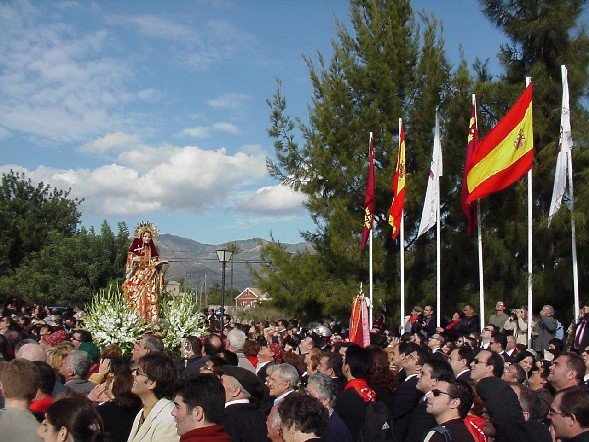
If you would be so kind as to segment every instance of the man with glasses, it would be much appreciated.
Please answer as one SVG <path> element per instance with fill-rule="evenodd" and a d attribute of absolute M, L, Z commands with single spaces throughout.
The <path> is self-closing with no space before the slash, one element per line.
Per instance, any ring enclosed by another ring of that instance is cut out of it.
<path fill-rule="evenodd" d="M 510 318 L 505 312 L 506 308 L 504 301 L 498 301 L 495 307 L 496 313 L 489 316 L 487 323 L 494 326 L 499 330 L 502 331 L 506 321 Z"/>
<path fill-rule="evenodd" d="M 471 387 L 466 383 L 460 380 L 443 378 L 436 383 L 436 388 L 431 390 L 431 394 L 427 400 L 427 412 L 433 416 L 438 426 L 428 431 L 423 441 L 426 442 L 444 442 L 448 440 L 455 442 L 474 442 L 474 439 L 463 421 L 470 409 L 473 403 L 473 393 Z"/>
<path fill-rule="evenodd" d="M 419 374 L 416 388 L 424 395 L 409 417 L 404 442 L 422 442 L 425 431 L 436 426 L 436 421 L 432 414 L 427 413 L 427 400 L 431 395 L 431 391 L 437 387 L 438 381 L 453 379 L 454 377 L 451 367 L 446 361 L 436 358 L 429 358 L 423 365 Z"/>
<path fill-rule="evenodd" d="M 133 371 L 133 381 L 131 392 L 138 396 L 141 400 L 143 407 L 136 416 L 127 442 L 159 442 L 178 441 L 179 438 L 173 415 L 174 405 L 171 399 L 177 379 L 177 371 L 175 362 L 163 353 L 156 352 L 145 355 L 138 360 Z"/>
<path fill-rule="evenodd" d="M 581 387 L 577 387 L 557 393 L 549 412 L 549 418 L 556 438 L 566 439 L 570 442 L 574 442 L 589 441 L 589 394 L 585 388 Z"/>
<path fill-rule="evenodd" d="M 499 378 L 503 375 L 504 369 L 504 362 L 500 355 L 490 350 L 480 350 L 471 363 L 471 379 L 477 382 L 481 381 L 482 379 L 495 377 Z"/>
<path fill-rule="evenodd" d="M 512 361 L 511 357 L 506 353 L 505 348 L 507 345 L 507 338 L 504 334 L 497 332 L 492 335 L 489 348 L 493 351 L 499 354 L 503 359 L 505 363 L 511 363 Z"/>
<path fill-rule="evenodd" d="M 74 349 L 79 349 L 80 345 L 87 342 L 92 342 L 92 338 L 91 333 L 85 330 L 84 330 L 79 329 L 74 331 L 71 338 L 71 342 Z"/>
<path fill-rule="evenodd" d="M 445 339 L 438 333 L 434 333 L 430 338 L 428 342 L 428 346 L 432 352 L 433 353 L 442 352 L 442 351 L 441 347 L 445 344 Z"/>
<path fill-rule="evenodd" d="M 504 362 L 502 357 L 495 352 L 488 350 L 480 350 L 471 364 L 471 379 L 476 382 L 476 390 L 478 395 L 486 404 L 486 411 L 489 416 L 485 425 L 485 434 L 494 437 L 498 440 L 528 440 L 528 430 L 525 424 L 523 412 L 516 394 L 507 382 L 501 379 L 504 372 Z"/>
<path fill-rule="evenodd" d="M 492 335 L 495 331 L 495 327 L 492 325 L 486 325 L 482 330 L 480 336 L 481 341 L 480 344 L 480 348 L 483 349 L 489 349 L 491 341 Z"/>
<path fill-rule="evenodd" d="M 562 352 L 552 363 L 549 369 L 549 374 L 547 379 L 556 392 L 569 388 L 578 386 L 582 384 L 585 372 L 585 363 L 581 357 L 578 354 L 570 352 Z"/>

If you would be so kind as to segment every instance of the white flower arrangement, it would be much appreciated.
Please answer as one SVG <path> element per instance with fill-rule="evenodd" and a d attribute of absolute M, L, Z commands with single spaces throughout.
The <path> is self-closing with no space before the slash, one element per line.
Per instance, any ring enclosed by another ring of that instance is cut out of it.
<path fill-rule="evenodd" d="M 204 315 L 198 311 L 193 298 L 190 294 L 180 294 L 176 295 L 164 295 L 160 297 L 160 324 L 164 344 L 167 349 L 178 352 L 183 339 L 189 336 L 200 336 L 207 333 L 204 324 Z"/>
<path fill-rule="evenodd" d="M 182 340 L 188 336 L 200 336 L 207 333 L 204 324 L 204 315 L 198 311 L 193 299 L 189 294 L 169 295 L 162 295 L 159 299 L 160 322 L 156 323 L 147 322 L 141 316 L 138 311 L 133 309 L 126 301 L 118 289 L 110 289 L 101 291 L 93 297 L 84 317 L 85 329 L 91 332 L 94 340 L 101 347 L 112 344 L 120 345 L 125 355 L 129 356 L 135 342 L 142 338 L 146 332 L 151 331 L 162 338 L 165 348 L 175 353 L 179 353 Z"/>
<path fill-rule="evenodd" d="M 123 350 L 124 354 L 129 355 L 135 342 L 141 338 L 150 327 L 143 319 L 138 311 L 132 309 L 121 294 L 118 288 L 113 290 L 110 288 L 107 290 L 102 290 L 94 296 L 90 304 L 87 308 L 84 318 L 84 328 L 91 332 L 94 340 L 101 347 L 112 344 L 119 345 Z"/>

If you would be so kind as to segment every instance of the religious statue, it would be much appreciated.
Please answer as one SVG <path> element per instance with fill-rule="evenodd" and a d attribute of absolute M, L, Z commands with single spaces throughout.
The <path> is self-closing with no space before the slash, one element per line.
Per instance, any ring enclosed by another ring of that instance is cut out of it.
<path fill-rule="evenodd" d="M 157 237 L 157 228 L 149 222 L 140 222 L 135 229 L 135 237 L 128 251 L 126 266 L 125 280 L 122 285 L 121 289 L 131 306 L 137 309 L 144 318 L 149 321 L 155 321 L 159 320 L 158 299 L 162 293 L 164 285 L 163 272 L 163 265 L 168 262 L 159 260 L 158 252 L 154 241 Z"/>

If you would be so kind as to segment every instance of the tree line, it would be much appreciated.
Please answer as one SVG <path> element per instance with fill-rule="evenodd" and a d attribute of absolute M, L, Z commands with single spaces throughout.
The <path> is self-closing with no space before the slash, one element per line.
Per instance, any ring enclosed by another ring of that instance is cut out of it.
<path fill-rule="evenodd" d="M 305 56 L 313 91 L 310 99 L 308 123 L 288 114 L 287 100 L 278 81 L 276 92 L 268 102 L 270 109 L 269 137 L 273 137 L 277 160 L 268 159 L 268 169 L 274 178 L 308 195 L 307 206 L 316 228 L 301 235 L 314 246 L 313 251 L 288 254 L 277 240 L 262 249 L 263 266 L 254 274 L 262 290 L 270 293 L 278 306 L 305 316 L 347 315 L 360 282 L 368 283 L 368 254 L 359 250 L 363 216 L 363 200 L 368 162 L 368 134 L 374 131 L 377 184 L 374 241 L 375 312 L 397 319 L 399 304 L 399 243 L 391 240 L 387 214 L 391 201 L 391 183 L 396 161 L 399 117 L 403 117 L 407 139 L 405 225 L 405 290 L 408 308 L 417 303 L 435 302 L 435 229 L 416 239 L 432 152 L 435 110 L 438 106 L 442 125 L 443 175 L 441 179 L 442 310 L 449 317 L 462 301 L 478 304 L 478 266 L 476 237 L 468 237 L 460 202 L 460 194 L 472 93 L 477 95 L 480 138 L 508 111 L 525 86 L 525 76 L 531 76 L 534 87 L 533 114 L 535 157 L 533 169 L 534 306 L 550 303 L 565 317 L 572 318 L 572 285 L 570 213 L 563 207 L 551 224 L 547 223 L 558 144 L 562 90 L 560 64 L 568 66 L 572 125 L 575 202 L 581 295 L 586 294 L 589 281 L 587 221 L 589 198 L 588 114 L 587 109 L 589 40 L 585 29 L 578 24 L 586 1 L 480 0 L 483 14 L 508 37 L 509 43 L 501 46 L 498 56 L 502 71 L 497 77 L 490 74 L 487 60 L 462 60 L 455 66 L 447 60 L 440 22 L 433 15 L 413 10 L 409 0 L 350 0 L 351 30 L 337 22 L 337 38 L 333 40 L 333 55 L 328 61 L 320 53 L 316 62 Z M 484 276 L 487 310 L 500 298 L 515 307 L 525 304 L 527 296 L 527 214 L 525 181 L 482 200 Z"/>

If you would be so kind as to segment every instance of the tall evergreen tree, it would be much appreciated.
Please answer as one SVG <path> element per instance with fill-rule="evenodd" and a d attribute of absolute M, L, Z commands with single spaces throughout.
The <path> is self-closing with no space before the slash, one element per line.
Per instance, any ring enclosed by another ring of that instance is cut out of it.
<path fill-rule="evenodd" d="M 431 156 L 435 109 L 438 105 L 451 107 L 454 102 L 466 103 L 468 92 L 462 83 L 470 81 L 464 70 L 453 72 L 445 57 L 443 41 L 440 36 L 440 26 L 434 18 L 422 14 L 423 32 L 417 24 L 417 19 L 408 1 L 373 1 L 353 0 L 350 7 L 353 34 L 338 22 L 338 41 L 333 41 L 334 55 L 328 63 L 320 54 L 317 66 L 307 59 L 314 91 L 308 126 L 286 115 L 286 101 L 279 89 L 270 102 L 272 126 L 269 133 L 275 140 L 278 163 L 269 162 L 269 169 L 274 176 L 308 195 L 307 207 L 317 227 L 314 232 L 304 232 L 303 237 L 313 243 L 317 257 L 306 260 L 303 254 L 274 261 L 258 275 L 263 289 L 274 276 L 287 281 L 278 296 L 290 297 L 306 290 L 303 275 L 311 272 L 320 281 L 338 281 L 330 287 L 340 307 L 349 305 L 361 281 L 367 282 L 367 254 L 359 251 L 363 194 L 366 176 L 369 132 L 375 132 L 377 175 L 374 254 L 377 308 L 392 314 L 399 297 L 398 245 L 390 240 L 387 212 L 391 202 L 391 181 L 396 162 L 399 116 L 404 119 L 407 130 L 407 185 L 406 224 L 408 261 L 416 265 L 406 284 L 409 301 L 434 296 L 423 282 L 423 268 L 430 264 L 419 262 L 428 251 L 425 243 L 414 245 Z M 465 136 L 458 142 L 449 145 L 462 152 Z M 301 267 L 300 272 L 287 272 L 286 267 L 296 264 Z M 319 299 L 317 303 L 327 312 L 327 301 Z M 302 144 L 297 143 L 296 128 L 302 133 Z M 267 250 L 276 252 L 274 243 Z"/>
<path fill-rule="evenodd" d="M 585 0 L 533 0 L 480 0 L 486 16 L 508 36 L 510 42 L 502 46 L 498 56 L 505 72 L 495 81 L 480 82 L 478 89 L 482 91 L 486 105 L 482 111 L 483 123 L 490 125 L 507 110 L 524 87 L 526 75 L 532 77 L 534 92 L 533 104 L 535 159 L 533 170 L 533 240 L 534 268 L 533 287 L 536 311 L 545 303 L 550 303 L 568 319 L 572 317 L 572 283 L 570 214 L 564 207 L 549 228 L 546 220 L 550 204 L 559 136 L 562 90 L 560 65 L 565 64 L 569 72 L 569 82 L 572 129 L 576 147 L 573 152 L 578 255 L 580 259 L 580 286 L 586 288 L 589 281 L 589 275 L 582 259 L 588 256 L 587 216 L 589 209 L 587 202 L 589 187 L 582 177 L 586 176 L 589 158 L 587 151 L 588 115 L 586 107 L 589 55 L 589 39 L 584 29 L 577 27 Z M 483 203 L 485 234 L 485 257 L 490 265 L 485 270 L 486 279 L 495 283 L 489 289 L 491 301 L 505 296 L 513 304 L 525 303 L 527 292 L 526 184 L 524 179 L 518 184 Z"/>

